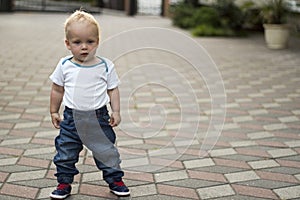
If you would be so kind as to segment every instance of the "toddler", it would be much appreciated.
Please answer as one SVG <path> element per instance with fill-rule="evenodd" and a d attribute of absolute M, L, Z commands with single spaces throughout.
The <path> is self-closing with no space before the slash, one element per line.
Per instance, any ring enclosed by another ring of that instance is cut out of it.
<path fill-rule="evenodd" d="M 103 173 L 103 179 L 107 182 L 112 193 L 119 196 L 126 196 L 131 193 L 122 180 L 124 173 L 120 167 L 120 157 L 115 145 L 116 136 L 112 127 L 116 126 L 121 122 L 120 111 L 120 99 L 118 87 L 119 80 L 112 62 L 106 58 L 96 57 L 96 51 L 98 47 L 100 39 L 100 31 L 99 24 L 92 15 L 83 11 L 76 11 L 65 21 L 65 44 L 67 48 L 73 55 L 65 57 L 60 60 L 50 78 L 53 81 L 50 98 L 50 110 L 53 126 L 61 131 L 55 140 L 55 145 L 57 152 L 53 160 L 56 166 L 57 171 L 55 175 L 57 177 L 58 185 L 56 189 L 49 196 L 56 199 L 63 199 L 70 195 L 71 191 L 71 185 L 75 175 L 79 173 L 75 165 L 78 161 L 80 152 L 85 144 L 92 152 L 96 165 Z M 62 101 L 65 106 L 63 121 L 60 117 L 59 111 Z M 109 116 L 106 104 L 110 104 L 112 112 Z"/>

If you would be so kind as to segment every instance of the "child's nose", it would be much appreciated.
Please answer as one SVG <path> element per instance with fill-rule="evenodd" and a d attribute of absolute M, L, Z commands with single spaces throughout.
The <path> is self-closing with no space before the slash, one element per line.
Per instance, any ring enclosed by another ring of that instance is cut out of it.
<path fill-rule="evenodd" d="M 81 49 L 82 48 L 83 49 L 87 49 L 87 44 L 86 43 L 82 43 Z"/>

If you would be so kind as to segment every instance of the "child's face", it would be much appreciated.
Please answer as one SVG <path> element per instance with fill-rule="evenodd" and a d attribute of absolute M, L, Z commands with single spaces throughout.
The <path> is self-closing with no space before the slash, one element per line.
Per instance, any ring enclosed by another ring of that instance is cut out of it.
<path fill-rule="evenodd" d="M 72 23 L 68 28 L 68 34 L 65 43 L 67 47 L 72 53 L 75 61 L 80 63 L 87 62 L 93 59 L 95 55 L 99 42 L 97 27 L 91 24 L 84 22 L 80 22 L 82 23 Z"/>

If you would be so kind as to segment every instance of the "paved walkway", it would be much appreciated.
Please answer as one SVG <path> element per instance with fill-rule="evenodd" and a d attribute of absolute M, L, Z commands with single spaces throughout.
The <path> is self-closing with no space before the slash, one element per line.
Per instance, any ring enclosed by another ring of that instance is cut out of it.
<path fill-rule="evenodd" d="M 299 39 L 292 39 L 289 50 L 273 51 L 266 48 L 261 34 L 253 35 L 247 38 L 198 38 L 194 40 L 171 26 L 170 20 L 153 17 L 139 17 L 129 18 L 124 16 L 98 15 L 103 31 L 103 42 L 98 54 L 107 56 L 114 60 L 122 82 L 121 87 L 123 123 L 116 129 L 118 136 L 118 143 L 123 161 L 122 165 L 126 172 L 125 179 L 133 195 L 122 199 L 173 199 L 239 199 L 300 199 L 300 44 Z M 55 153 L 53 141 L 58 132 L 52 127 L 49 116 L 49 100 L 50 82 L 48 78 L 60 58 L 68 53 L 63 44 L 63 23 L 67 15 L 63 14 L 15 13 L 0 15 L 0 63 L 1 71 L 0 92 L 0 200 L 35 199 L 48 199 L 49 194 L 57 184 L 54 176 L 55 168 L 51 161 Z M 81 154 L 78 166 L 81 173 L 76 176 L 71 199 L 116 199 L 109 191 L 102 179 L 102 174 L 95 168 L 90 152 L 85 149 Z"/>

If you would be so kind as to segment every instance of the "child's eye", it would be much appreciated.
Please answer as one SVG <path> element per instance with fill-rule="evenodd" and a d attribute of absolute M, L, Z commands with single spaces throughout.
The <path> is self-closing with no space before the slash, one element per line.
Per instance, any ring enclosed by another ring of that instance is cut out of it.
<path fill-rule="evenodd" d="M 96 41 L 92 40 L 89 40 L 87 42 L 90 44 L 92 44 Z"/>
<path fill-rule="evenodd" d="M 80 44 L 82 42 L 78 41 L 73 41 L 74 44 Z"/>

